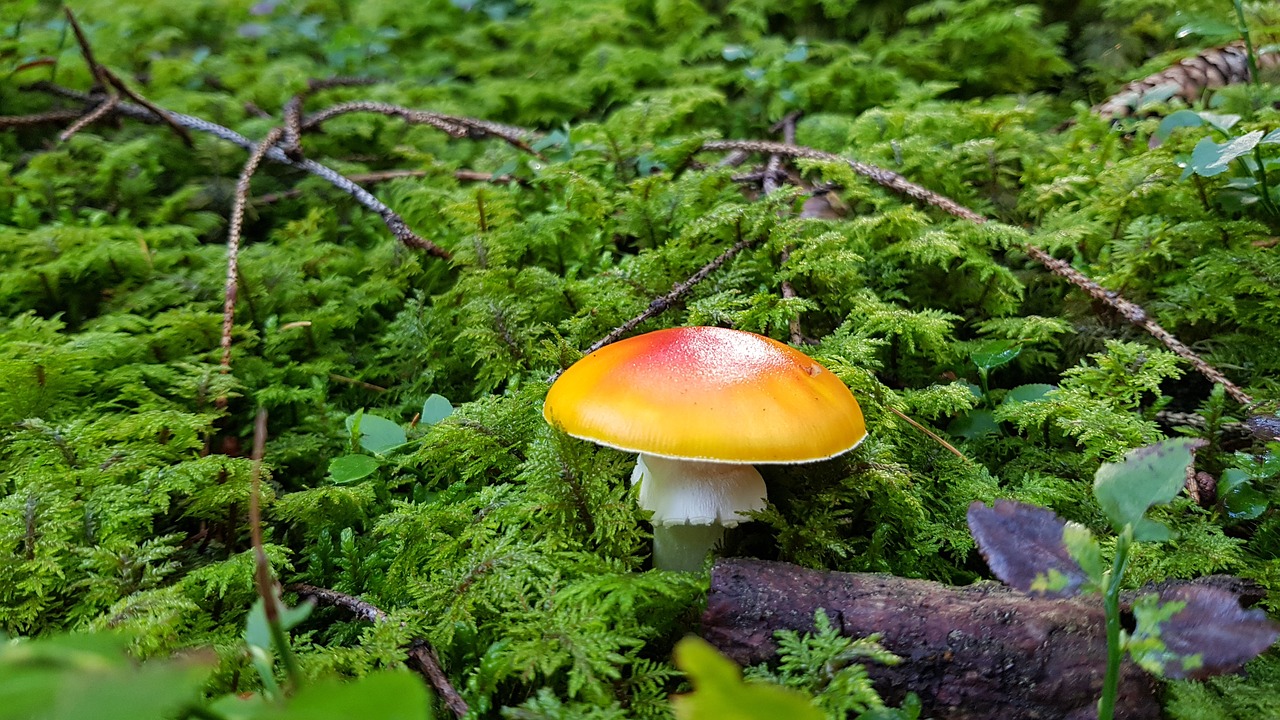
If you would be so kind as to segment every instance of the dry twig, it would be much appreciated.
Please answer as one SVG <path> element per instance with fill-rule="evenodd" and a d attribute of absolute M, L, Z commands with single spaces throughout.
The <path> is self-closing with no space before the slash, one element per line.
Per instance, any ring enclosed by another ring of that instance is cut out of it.
<path fill-rule="evenodd" d="M 284 134 L 281 146 L 282 150 L 293 159 L 300 159 L 302 155 L 300 144 L 302 128 L 302 111 L 304 103 L 311 95 L 324 90 L 335 88 L 376 84 L 377 80 L 373 78 L 345 77 L 340 76 L 326 79 L 310 79 L 304 91 L 292 97 L 285 105 L 283 110 L 284 120 Z"/>
<path fill-rule="evenodd" d="M 278 147 L 270 147 L 264 156 L 266 160 L 298 169 L 321 178 L 353 197 L 360 205 L 378 214 L 391 232 L 405 245 L 423 250 L 441 259 L 450 259 L 452 254 L 414 233 L 400 215 L 349 178 L 322 164 L 306 158 L 295 160 L 289 157 Z M 169 118 L 181 127 L 209 134 L 251 151 L 255 150 L 258 144 L 229 128 L 197 117 L 168 111 Z M 99 97 L 46 82 L 36 82 L 30 88 L 83 102 L 90 102 Z M 122 101 L 115 109 L 115 113 L 146 122 L 157 122 L 156 115 L 143 107 Z"/>
<path fill-rule="evenodd" d="M 341 115 L 356 112 L 366 112 L 401 118 L 409 123 L 430 125 L 456 138 L 479 138 L 492 137 L 500 139 L 525 152 L 540 158 L 544 157 L 527 143 L 525 139 L 536 139 L 539 134 L 527 129 L 478 119 L 419 110 L 383 103 L 362 101 L 343 103 L 327 108 L 305 118 L 300 126 L 303 131 L 315 129 L 328 120 Z"/>
<path fill-rule="evenodd" d="M 100 86 L 109 96 L 107 103 L 114 104 L 119 103 L 119 97 L 116 92 L 122 93 L 152 113 L 155 117 L 169 125 L 172 130 L 179 135 L 188 146 L 194 145 L 189 131 L 174 122 L 168 112 L 157 106 L 133 90 L 109 69 L 97 62 L 90 43 L 74 14 L 69 7 L 64 7 L 64 12 L 69 24 L 72 29 L 83 56 L 91 72 Z M 72 129 L 78 130 L 89 122 L 75 124 L 68 130 L 65 139 L 74 133 Z"/>
<path fill-rule="evenodd" d="M 91 110 L 80 117 L 62 132 L 59 136 L 60 142 L 66 142 L 85 127 L 102 119 L 112 112 L 119 103 L 119 96 L 110 94 L 107 99 Z"/>
<path fill-rule="evenodd" d="M 1173 352 L 1189 362 L 1195 369 L 1212 382 L 1221 384 L 1230 396 L 1243 405 L 1252 405 L 1252 398 L 1215 368 L 1148 316 L 1141 307 L 1102 287 L 1066 262 L 1057 259 L 1036 246 L 1027 243 L 1020 246 L 1031 258 L 1109 307 L 1131 323 L 1145 330 Z M 704 143 L 703 150 L 742 151 L 780 155 L 846 164 L 856 173 L 892 190 L 922 203 L 936 207 L 956 217 L 978 224 L 989 222 L 986 217 L 948 198 L 909 181 L 904 177 L 891 171 L 813 148 L 761 141 L 720 140 Z"/>
<path fill-rule="evenodd" d="M 469 713 L 469 706 L 449 681 L 431 644 L 417 639 L 410 646 L 408 653 L 409 660 L 439 694 L 447 707 L 460 719 Z M 332 590 L 302 583 L 290 584 L 286 589 L 324 604 L 346 609 L 364 620 L 375 623 L 388 621 L 388 615 L 378 607 L 364 600 Z"/>
<path fill-rule="evenodd" d="M 676 304 L 700 282 L 717 269 L 724 265 L 743 250 L 758 242 L 760 238 L 745 238 L 738 241 L 685 280 L 673 286 L 670 292 L 653 300 L 645 310 L 616 328 L 585 350 L 584 354 L 589 354 L 620 339 L 642 323 L 660 314 Z M 560 375 L 558 371 L 551 379 L 552 381 Z"/>
<path fill-rule="evenodd" d="M 0 129 L 43 124 L 60 124 L 81 119 L 85 114 L 82 110 L 63 109 L 28 115 L 16 116 L 0 116 Z"/>
<path fill-rule="evenodd" d="M 252 176 L 257 170 L 266 154 L 281 138 L 284 129 L 274 128 L 256 147 L 246 162 L 237 183 L 229 226 L 227 246 L 227 265 L 225 285 L 222 331 L 220 345 L 222 350 L 221 372 L 230 373 L 232 337 L 235 308 L 239 285 L 238 258 L 245 210 Z M 216 405 L 220 408 L 226 408 L 226 396 L 217 397 Z"/>

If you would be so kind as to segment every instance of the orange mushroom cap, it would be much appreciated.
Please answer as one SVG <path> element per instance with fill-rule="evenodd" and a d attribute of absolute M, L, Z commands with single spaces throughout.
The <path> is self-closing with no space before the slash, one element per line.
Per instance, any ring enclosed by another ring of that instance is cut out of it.
<path fill-rule="evenodd" d="M 687 327 L 657 331 L 614 343 L 586 356 L 563 373 L 549 390 L 544 407 L 544 418 L 570 435 L 627 451 L 681 459 L 733 463 L 801 463 L 830 458 L 852 449 L 867 436 L 859 405 L 848 388 L 837 377 L 808 356 L 775 340 L 751 333 L 715 327 Z"/>

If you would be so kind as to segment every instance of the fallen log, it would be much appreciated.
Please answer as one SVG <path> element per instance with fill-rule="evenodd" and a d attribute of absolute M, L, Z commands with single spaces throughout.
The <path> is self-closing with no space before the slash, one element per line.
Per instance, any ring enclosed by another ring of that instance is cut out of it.
<path fill-rule="evenodd" d="M 882 697 L 895 704 L 914 691 L 924 704 L 924 716 L 944 720 L 1028 720 L 1053 719 L 1079 720 L 1094 719 L 1107 657 L 1101 603 L 1035 598 L 992 582 L 959 588 L 884 575 L 815 571 L 784 563 L 742 559 L 722 559 L 713 568 L 707 609 L 702 618 L 702 636 L 743 666 L 771 660 L 777 651 L 773 633 L 779 630 L 812 631 L 815 612 L 822 607 L 845 635 L 860 637 L 880 632 L 882 646 L 904 659 L 896 666 L 867 665 L 868 671 Z M 1154 679 L 1127 660 L 1122 669 L 1116 717 L 1125 720 L 1156 720 L 1161 716 Z"/>

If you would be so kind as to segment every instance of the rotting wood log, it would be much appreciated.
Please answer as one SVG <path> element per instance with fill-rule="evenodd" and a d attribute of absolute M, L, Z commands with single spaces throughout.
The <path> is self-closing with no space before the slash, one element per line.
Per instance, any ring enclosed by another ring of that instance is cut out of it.
<path fill-rule="evenodd" d="M 702 635 L 737 663 L 748 665 L 772 660 L 776 653 L 776 630 L 812 631 L 815 612 L 822 607 L 844 634 L 858 638 L 880 632 L 882 646 L 904 659 L 897 666 L 866 665 L 875 686 L 888 703 L 899 703 L 909 691 L 918 694 L 924 706 L 924 715 L 939 720 L 1061 720 L 1095 719 L 1107 657 L 1101 603 L 1035 598 L 991 582 L 961 588 L 885 575 L 815 571 L 784 563 L 744 559 L 722 559 L 713 568 L 707 609 L 702 619 Z M 1117 717 L 1126 720 L 1157 720 L 1161 716 L 1155 680 L 1127 660 L 1122 669 Z"/>

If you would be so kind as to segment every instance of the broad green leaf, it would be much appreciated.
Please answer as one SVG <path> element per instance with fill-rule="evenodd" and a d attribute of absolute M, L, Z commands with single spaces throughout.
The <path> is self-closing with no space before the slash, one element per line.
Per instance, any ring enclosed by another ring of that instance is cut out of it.
<path fill-rule="evenodd" d="M 989 371 L 1009 363 L 1021 353 L 1021 345 L 1013 341 L 1005 340 L 992 340 L 983 343 L 970 353 L 970 359 L 980 370 Z"/>
<path fill-rule="evenodd" d="M 1058 389 L 1055 385 L 1037 383 L 1021 385 L 1008 390 L 1001 404 L 1010 405 L 1038 401 L 1044 399 L 1050 393 Z"/>
<path fill-rule="evenodd" d="M 1128 451 L 1121 462 L 1103 464 L 1095 474 L 1094 493 L 1104 512 L 1118 531 L 1129 525 L 1138 526 L 1144 515 L 1151 506 L 1170 502 L 1185 485 L 1186 470 L 1192 461 L 1192 450 L 1203 445 L 1203 441 L 1187 438 L 1176 438 Z"/>
<path fill-rule="evenodd" d="M 1194 16 L 1178 28 L 1175 34 L 1176 38 L 1184 38 L 1190 36 L 1198 36 L 1211 39 L 1216 42 L 1224 42 L 1238 35 L 1238 29 L 1234 24 L 1226 21 L 1217 16 Z M 1179 10 L 1173 17 L 1177 18 L 1187 15 Z"/>
<path fill-rule="evenodd" d="M 703 639 L 688 636 L 677 644 L 675 650 L 675 663 L 688 677 L 694 688 L 692 693 L 675 696 L 672 700 L 676 718 L 682 720 L 822 720 L 826 717 L 806 696 L 794 690 L 776 685 L 743 681 L 740 669 Z"/>
<path fill-rule="evenodd" d="M 268 649 L 273 647 L 263 599 L 258 597 L 249 613 L 246 623 L 245 640 L 249 645 Z M 291 609 L 280 602 L 280 624 L 286 632 L 299 624 L 309 616 L 314 607 L 313 602 L 305 602 Z"/>
<path fill-rule="evenodd" d="M 366 455 L 354 454 L 337 457 L 331 460 L 328 467 L 329 477 L 337 484 L 348 484 L 367 477 L 376 471 L 379 465 L 376 459 Z"/>
<path fill-rule="evenodd" d="M 986 409 L 973 409 L 955 419 L 948 425 L 947 432 L 954 436 L 969 439 L 974 439 L 981 436 L 1001 433 L 993 411 Z"/>
<path fill-rule="evenodd" d="M 1224 133 L 1228 133 L 1238 122 L 1241 118 L 1241 115 L 1217 113 L 1202 110 L 1199 114 L 1204 121 L 1216 129 Z"/>
<path fill-rule="evenodd" d="M 360 411 L 347 417 L 346 424 L 348 431 L 354 434 L 358 427 L 360 445 L 365 449 L 379 455 L 384 454 L 388 451 L 405 443 L 407 439 L 404 431 L 397 423 L 379 416 Z"/>
<path fill-rule="evenodd" d="M 1149 147 L 1156 147 L 1169 137 L 1175 129 L 1187 127 L 1198 127 L 1203 125 L 1204 121 L 1199 113 L 1186 109 L 1182 109 L 1170 114 L 1163 119 L 1153 134 L 1149 143 Z"/>
<path fill-rule="evenodd" d="M 1219 497 L 1228 516 L 1235 520 L 1251 520 L 1261 516 L 1269 504 L 1268 498 L 1253 487 L 1248 473 L 1241 468 L 1229 468 L 1221 476 L 1218 486 Z"/>
<path fill-rule="evenodd" d="M 1230 162 L 1252 151 L 1264 135 L 1263 131 L 1258 130 L 1220 144 L 1209 138 L 1204 138 L 1194 147 L 1188 168 L 1191 172 L 1206 177 L 1216 176 L 1226 171 Z"/>
<path fill-rule="evenodd" d="M 199 701 L 200 692 L 216 662 L 216 656 L 210 652 L 191 653 L 178 660 L 160 660 L 139 664 L 130 661 L 124 650 L 127 639 L 106 633 L 24 641 L 0 647 L 0 720 L 166 720 L 177 715 L 181 708 Z"/>
<path fill-rule="evenodd" d="M 1148 518 L 1142 518 L 1135 524 L 1133 535 L 1135 540 L 1145 542 L 1165 542 L 1173 539 L 1177 536 L 1172 529 L 1161 523 Z"/>
<path fill-rule="evenodd" d="M 454 409 L 449 400 L 438 394 L 432 394 L 427 398 L 422 407 L 420 420 L 423 424 L 430 425 L 438 423 L 448 417 L 453 413 Z"/>
<path fill-rule="evenodd" d="M 789 50 L 783 57 L 783 61 L 793 63 L 802 62 L 808 58 L 808 48 L 806 44 L 802 43 L 798 43 Z"/>
<path fill-rule="evenodd" d="M 254 720 L 398 720 L 429 720 L 433 717 L 426 688 L 422 679 L 405 671 L 381 671 L 354 681 L 327 679 L 314 682 L 300 690 L 283 705 L 263 704 L 259 713 L 249 716 Z"/>

